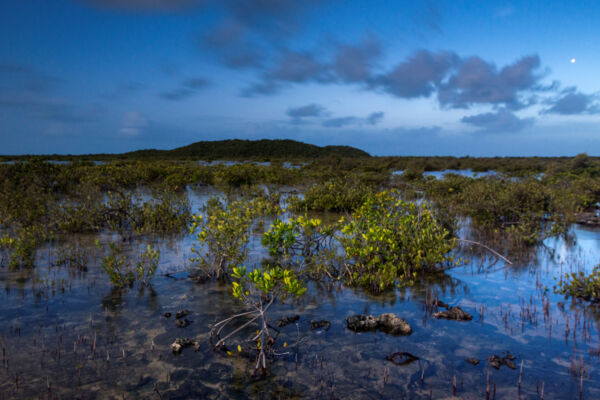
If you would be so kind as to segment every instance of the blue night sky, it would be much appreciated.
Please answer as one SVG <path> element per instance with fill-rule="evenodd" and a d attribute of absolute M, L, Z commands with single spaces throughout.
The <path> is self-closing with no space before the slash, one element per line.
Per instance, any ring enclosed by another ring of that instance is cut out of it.
<path fill-rule="evenodd" d="M 143 148 L 172 148 L 200 140 L 288 138 L 321 145 L 346 144 L 361 148 L 375 155 L 572 155 L 582 152 L 600 156 L 600 78 L 600 1 L 449 1 L 315 0 L 1 0 L 0 5 L 0 154 L 121 152 Z"/>

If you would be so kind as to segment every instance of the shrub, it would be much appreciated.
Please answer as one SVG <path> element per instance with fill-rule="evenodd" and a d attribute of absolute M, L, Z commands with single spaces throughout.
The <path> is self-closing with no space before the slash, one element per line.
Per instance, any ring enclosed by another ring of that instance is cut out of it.
<path fill-rule="evenodd" d="M 350 274 L 347 278 L 351 284 L 358 285 L 374 292 L 379 292 L 390 288 L 397 284 L 410 286 L 422 273 L 437 271 L 439 267 L 455 263 L 451 253 L 455 242 L 437 220 L 434 212 L 425 205 L 419 205 L 402 201 L 397 192 L 385 191 L 368 198 L 362 206 L 347 219 L 342 220 L 343 225 L 339 239 L 345 252 Z"/>
<path fill-rule="evenodd" d="M 259 268 L 247 272 L 245 267 L 234 267 L 232 274 L 234 279 L 232 292 L 233 296 L 252 309 L 250 312 L 242 313 L 226 319 L 214 325 L 211 330 L 211 339 L 215 334 L 219 340 L 213 345 L 220 349 L 227 349 L 226 342 L 243 328 L 258 319 L 258 329 L 255 335 L 253 332 L 251 341 L 255 343 L 256 360 L 255 371 L 261 370 L 264 375 L 267 371 L 267 359 L 275 356 L 275 340 L 277 336 L 273 337 L 270 332 L 270 326 L 268 322 L 267 312 L 275 300 L 285 300 L 288 296 L 295 297 L 302 296 L 307 290 L 292 271 L 278 267 L 263 270 Z M 220 333 L 227 324 L 241 317 L 250 318 L 250 320 L 221 339 Z M 238 353 L 243 350 L 238 344 Z M 284 347 L 288 344 L 284 343 Z"/>
<path fill-rule="evenodd" d="M 568 273 L 560 280 L 558 288 L 556 289 L 557 293 L 572 297 L 581 298 L 587 301 L 592 301 L 596 302 L 600 301 L 600 265 L 597 265 L 588 276 L 583 271 Z"/>
<path fill-rule="evenodd" d="M 337 178 L 311 186 L 305 192 L 303 198 L 296 197 L 290 199 L 290 209 L 297 211 L 305 211 L 309 210 L 320 211 L 333 211 L 337 212 L 344 211 L 351 211 L 357 209 L 374 190 L 371 186 L 360 181 L 357 177 L 350 177 Z"/>
<path fill-rule="evenodd" d="M 268 231 L 264 233 L 262 240 L 263 246 L 267 247 L 271 256 L 275 258 L 277 262 L 286 264 L 293 258 L 298 256 L 302 257 L 303 264 L 313 263 L 319 259 L 323 261 L 331 256 L 334 251 L 334 237 L 335 227 L 324 225 L 320 219 L 315 219 L 304 216 L 300 216 L 285 222 L 276 219 Z"/>
<path fill-rule="evenodd" d="M 108 275 L 111 282 L 115 287 L 119 288 L 132 287 L 136 280 L 141 287 L 151 286 L 151 282 L 159 263 L 160 257 L 159 251 L 148 244 L 145 251 L 141 253 L 140 258 L 134 266 L 131 261 L 127 256 L 123 254 L 123 248 L 116 243 L 112 242 L 109 245 L 109 253 L 101 259 L 101 269 Z M 99 241 L 96 241 L 96 247 L 101 248 Z"/>
<path fill-rule="evenodd" d="M 190 260 L 199 263 L 209 275 L 213 275 L 218 279 L 225 279 L 232 268 L 240 266 L 246 258 L 248 250 L 248 245 L 251 226 L 258 212 L 254 206 L 253 202 L 247 200 L 231 201 L 227 203 L 222 202 L 218 197 L 212 197 L 202 209 L 205 215 L 199 214 L 193 216 L 193 222 L 190 232 L 196 234 L 196 240 L 201 247 L 194 246 L 191 251 L 197 255 Z"/>

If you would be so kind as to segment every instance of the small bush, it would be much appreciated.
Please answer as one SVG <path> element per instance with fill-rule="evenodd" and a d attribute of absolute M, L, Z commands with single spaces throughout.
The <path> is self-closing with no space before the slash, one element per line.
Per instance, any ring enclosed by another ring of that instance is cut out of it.
<path fill-rule="evenodd" d="M 385 191 L 368 198 L 366 202 L 344 222 L 339 239 L 345 251 L 349 269 L 351 274 L 348 278 L 351 284 L 358 285 L 374 292 L 380 292 L 398 285 L 411 285 L 423 273 L 436 271 L 439 267 L 455 263 L 451 253 L 455 242 L 437 220 L 434 212 L 425 205 L 419 205 L 402 201 L 397 193 Z"/>
<path fill-rule="evenodd" d="M 584 300 L 597 302 L 600 301 L 600 265 L 596 265 L 590 275 L 586 275 L 583 271 L 568 273 L 560 280 L 559 285 L 556 291 L 561 294 L 568 296 L 584 299 Z"/>

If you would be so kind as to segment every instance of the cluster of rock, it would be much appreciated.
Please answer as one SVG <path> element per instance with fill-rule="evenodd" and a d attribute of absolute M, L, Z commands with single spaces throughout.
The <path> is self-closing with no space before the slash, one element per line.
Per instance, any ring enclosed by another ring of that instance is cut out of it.
<path fill-rule="evenodd" d="M 370 315 L 354 315 L 346 318 L 348 329 L 357 332 L 374 331 L 379 330 L 385 333 L 396 335 L 409 335 L 413 332 L 411 326 L 403 319 L 398 317 L 394 314 L 390 313 L 382 314 L 377 317 Z"/>

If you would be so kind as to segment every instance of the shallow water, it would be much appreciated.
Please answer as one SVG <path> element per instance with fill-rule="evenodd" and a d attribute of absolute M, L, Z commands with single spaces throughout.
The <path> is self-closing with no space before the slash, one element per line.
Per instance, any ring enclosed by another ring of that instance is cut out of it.
<path fill-rule="evenodd" d="M 186 272 L 176 272 L 169 278 L 162 273 L 186 270 L 193 240 L 190 235 L 160 240 L 161 262 L 151 290 L 113 290 L 100 268 L 99 256 L 93 245 L 94 236 L 81 236 L 70 239 L 86 250 L 90 259 L 88 271 L 53 266 L 52 246 L 41 250 L 35 270 L 11 271 L 0 267 L 0 332 L 5 353 L 0 366 L 0 399 L 17 398 L 327 398 L 430 398 L 453 398 L 453 380 L 456 375 L 456 395 L 462 398 L 485 399 L 488 356 L 512 353 L 517 370 L 490 368 L 490 399 L 495 389 L 497 398 L 518 398 L 519 366 L 523 365 L 520 395 L 522 399 L 538 399 L 543 386 L 545 398 L 578 398 L 582 382 L 584 399 L 600 398 L 598 311 L 592 306 L 572 302 L 552 293 L 556 277 L 569 270 L 593 268 L 600 253 L 600 231 L 575 227 L 575 245 L 550 240 L 526 262 L 510 265 L 463 249 L 470 265 L 453 269 L 444 277 L 428 280 L 415 287 L 380 296 L 370 296 L 358 290 L 310 283 L 308 293 L 296 303 L 273 305 L 272 324 L 284 315 L 300 314 L 298 322 L 282 328 L 276 343 L 294 343 L 300 338 L 302 344 L 279 349 L 283 354 L 273 364 L 269 378 L 251 378 L 254 362 L 235 354 L 230 357 L 212 351 L 209 341 L 209 325 L 245 309 L 231 297 L 229 286 L 212 283 L 199 284 L 186 279 Z M 346 328 L 345 317 L 358 313 L 379 314 L 392 311 L 410 323 L 414 332 L 409 336 L 392 336 L 381 333 L 354 333 Z M 433 296 L 473 314 L 473 321 L 462 322 L 433 319 L 424 302 Z M 406 350 L 421 360 L 400 367 L 386 360 L 387 354 Z M 173 317 L 167 319 L 162 314 L 187 308 L 192 311 L 188 328 L 176 328 Z M 172 353 L 169 345 L 178 337 L 198 340 L 201 349 L 185 348 L 180 356 Z M 252 238 L 248 265 L 257 265 L 265 254 L 257 231 Z M 201 188 L 189 192 L 193 211 L 197 209 L 213 192 Z M 311 330 L 310 320 L 330 320 L 330 330 Z M 470 357 L 482 360 L 476 367 L 464 361 Z M 233 341 L 231 347 L 249 343 Z M 101 239 L 105 243 L 112 238 L 105 234 Z M 129 251 L 140 252 L 135 244 Z M 582 365 L 583 379 L 578 375 Z"/>

